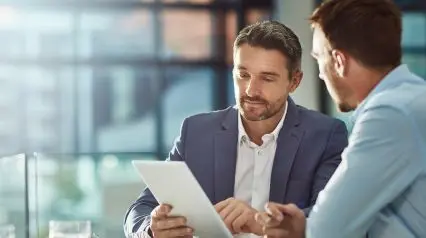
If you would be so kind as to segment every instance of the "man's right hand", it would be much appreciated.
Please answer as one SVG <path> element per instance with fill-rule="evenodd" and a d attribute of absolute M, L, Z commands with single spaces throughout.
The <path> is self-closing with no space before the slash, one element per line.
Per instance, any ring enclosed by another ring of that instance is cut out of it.
<path fill-rule="evenodd" d="M 168 216 L 172 209 L 170 205 L 165 204 L 161 204 L 155 208 L 151 213 L 151 222 L 150 229 L 154 238 L 161 238 L 184 237 L 193 237 L 193 229 L 186 225 L 186 218 L 181 216 Z"/>

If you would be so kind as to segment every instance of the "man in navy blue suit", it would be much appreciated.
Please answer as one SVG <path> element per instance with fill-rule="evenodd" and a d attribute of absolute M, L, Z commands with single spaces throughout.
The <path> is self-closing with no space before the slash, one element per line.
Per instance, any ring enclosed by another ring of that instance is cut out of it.
<path fill-rule="evenodd" d="M 241 31 L 234 42 L 234 61 L 233 76 L 237 106 L 218 111 L 192 116 L 184 120 L 180 134 L 167 160 L 178 161 L 185 161 L 231 232 L 239 237 L 254 237 L 263 235 L 262 227 L 255 221 L 255 214 L 264 209 L 264 205 L 269 201 L 281 203 L 295 203 L 308 215 L 311 207 L 315 202 L 318 194 L 324 187 L 341 161 L 341 154 L 347 143 L 347 131 L 343 122 L 296 105 L 289 96 L 298 86 L 302 79 L 301 62 L 302 49 L 297 36 L 283 24 L 273 21 L 265 21 L 248 26 Z M 126 214 L 124 227 L 126 235 L 134 233 L 143 233 L 153 237 L 192 237 L 192 228 L 187 226 L 185 217 L 168 217 L 173 205 L 158 204 L 149 189 L 145 189 Z"/>

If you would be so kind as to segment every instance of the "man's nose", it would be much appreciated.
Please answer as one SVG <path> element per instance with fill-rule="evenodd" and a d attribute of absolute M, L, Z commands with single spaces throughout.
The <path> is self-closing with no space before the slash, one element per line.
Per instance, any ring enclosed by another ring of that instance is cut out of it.
<path fill-rule="evenodd" d="M 261 86 L 258 80 L 256 79 L 251 79 L 248 83 L 246 90 L 246 94 L 250 97 L 257 96 L 260 94 L 260 88 Z"/>

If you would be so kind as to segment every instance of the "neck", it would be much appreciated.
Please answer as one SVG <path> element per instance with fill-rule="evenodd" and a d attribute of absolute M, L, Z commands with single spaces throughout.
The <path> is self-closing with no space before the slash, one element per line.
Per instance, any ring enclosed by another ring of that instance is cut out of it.
<path fill-rule="evenodd" d="M 359 74 L 363 80 L 358 80 L 359 82 L 356 86 L 355 84 L 357 95 L 356 94 L 357 100 L 357 106 L 363 102 L 367 97 L 374 89 L 386 76 L 386 75 L 390 73 L 394 68 L 386 68 L 388 69 L 380 70 L 381 71 L 375 70 L 367 70 L 361 74 Z"/>
<path fill-rule="evenodd" d="M 252 141 L 258 145 L 262 145 L 262 136 L 266 134 L 268 134 L 274 131 L 274 130 L 277 126 L 282 118 L 284 113 L 285 107 L 273 116 L 267 119 L 258 121 L 252 121 L 246 120 L 243 116 L 242 119 L 242 123 L 245 130 L 247 134 L 251 141 Z"/>

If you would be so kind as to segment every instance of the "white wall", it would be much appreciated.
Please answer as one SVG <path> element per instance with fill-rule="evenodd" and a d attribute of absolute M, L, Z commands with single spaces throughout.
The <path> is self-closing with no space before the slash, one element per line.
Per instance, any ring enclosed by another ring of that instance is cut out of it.
<path fill-rule="evenodd" d="M 315 7 L 315 0 L 275 0 L 275 19 L 283 23 L 294 31 L 299 38 L 303 49 L 302 62 L 302 67 L 304 75 L 301 85 L 292 96 L 296 103 L 311 109 L 318 110 L 320 106 L 319 93 L 320 81 L 318 76 L 316 63 L 310 54 L 312 47 L 312 33 L 308 19 Z"/>

